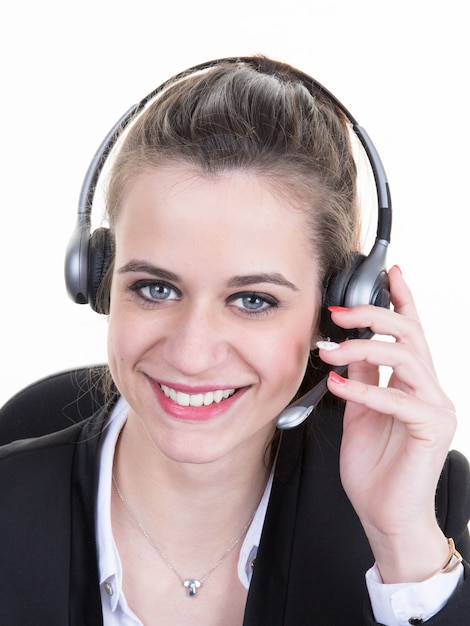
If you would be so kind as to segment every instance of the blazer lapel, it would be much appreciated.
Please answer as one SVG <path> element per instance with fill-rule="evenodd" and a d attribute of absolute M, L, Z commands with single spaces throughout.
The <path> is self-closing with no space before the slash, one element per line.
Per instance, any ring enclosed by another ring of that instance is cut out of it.
<path fill-rule="evenodd" d="M 109 413 L 108 406 L 98 413 L 88 422 L 84 426 L 77 445 L 73 465 L 72 486 L 71 536 L 70 607 L 70 626 L 102 626 L 102 615 L 94 524 L 98 461 L 98 449 L 101 431 L 106 417 Z"/>
<path fill-rule="evenodd" d="M 333 406 L 331 402 L 320 406 L 305 424 L 291 431 L 283 432 L 272 491 L 248 597 L 244 626 L 337 626 L 343 624 L 363 626 L 363 601 L 367 597 L 364 576 L 365 572 L 373 563 L 373 557 L 359 520 L 342 487 L 339 474 L 339 454 L 342 431 L 342 407 Z"/>

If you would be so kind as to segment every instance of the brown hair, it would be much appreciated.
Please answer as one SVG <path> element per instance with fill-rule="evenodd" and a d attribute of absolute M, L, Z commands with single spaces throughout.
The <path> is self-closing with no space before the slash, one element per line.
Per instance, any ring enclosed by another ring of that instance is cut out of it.
<path fill-rule="evenodd" d="M 283 194 L 309 214 L 309 237 L 319 264 L 319 281 L 337 271 L 359 247 L 359 224 L 356 183 L 357 171 L 351 148 L 348 123 L 344 115 L 321 90 L 312 94 L 293 67 L 262 57 L 253 57 L 236 63 L 221 62 L 201 72 L 189 73 L 168 84 L 132 125 L 122 142 L 111 171 L 107 195 L 107 212 L 112 231 L 128 188 L 142 171 L 172 160 L 186 162 L 208 177 L 232 170 L 245 170 L 260 176 L 278 193 Z"/>

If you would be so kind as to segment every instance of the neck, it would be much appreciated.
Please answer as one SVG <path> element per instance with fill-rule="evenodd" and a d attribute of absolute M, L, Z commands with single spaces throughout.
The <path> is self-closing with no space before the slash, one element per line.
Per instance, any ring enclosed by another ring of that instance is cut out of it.
<path fill-rule="evenodd" d="M 218 547 L 221 543 L 236 536 L 256 509 L 264 490 L 270 472 L 265 463 L 264 447 L 257 445 L 243 447 L 220 459 L 206 463 L 184 463 L 166 457 L 136 423 L 129 420 L 122 432 L 117 445 L 114 462 L 114 473 L 125 496 L 150 532 L 159 537 L 173 538 L 175 544 L 183 545 L 186 540 L 196 544 L 203 539 L 205 546 L 210 540 Z"/>

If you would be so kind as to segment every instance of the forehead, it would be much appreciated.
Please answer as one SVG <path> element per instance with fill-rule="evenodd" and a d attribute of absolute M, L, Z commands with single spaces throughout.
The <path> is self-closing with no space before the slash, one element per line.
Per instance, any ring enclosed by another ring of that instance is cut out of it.
<path fill-rule="evenodd" d="M 232 256 L 234 262 L 259 263 L 265 258 L 267 263 L 290 261 L 295 264 L 312 264 L 313 256 L 307 233 L 307 212 L 294 203 L 290 204 L 286 194 L 278 194 L 257 174 L 238 171 L 206 176 L 186 165 L 173 164 L 147 170 L 134 179 L 123 201 L 115 227 L 117 254 L 121 252 L 146 257 L 153 256 L 164 250 L 167 259 L 184 252 L 188 258 L 203 251 L 206 258 L 216 260 Z"/>
<path fill-rule="evenodd" d="M 176 216 L 189 218 L 199 212 L 199 219 L 207 218 L 237 222 L 249 217 L 253 225 L 260 221 L 265 225 L 267 216 L 274 222 L 283 222 L 286 227 L 293 228 L 299 226 L 307 228 L 307 210 L 299 200 L 290 195 L 287 183 L 284 188 L 278 176 L 272 184 L 263 176 L 250 171 L 234 170 L 212 174 L 206 174 L 184 163 L 176 161 L 153 168 L 147 168 L 133 178 L 126 191 L 115 221 L 121 221 L 122 216 L 128 222 L 136 218 L 149 220 L 156 219 L 163 219 L 170 214 Z"/>

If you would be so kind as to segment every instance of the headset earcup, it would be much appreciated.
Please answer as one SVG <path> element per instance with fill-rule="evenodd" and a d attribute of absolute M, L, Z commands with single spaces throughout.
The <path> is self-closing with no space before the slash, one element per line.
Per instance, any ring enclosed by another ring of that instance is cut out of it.
<path fill-rule="evenodd" d="M 113 256 L 113 247 L 111 235 L 108 228 L 101 227 L 95 230 L 92 234 L 89 241 L 88 260 L 88 301 L 93 310 L 102 314 L 109 314 L 109 293 L 104 284 L 104 280 L 108 272 Z"/>
<path fill-rule="evenodd" d="M 324 337 L 328 338 L 332 341 L 341 342 L 355 334 L 354 330 L 348 330 L 341 328 L 332 322 L 330 313 L 328 309 L 329 306 L 345 306 L 345 297 L 352 277 L 357 273 L 358 269 L 366 257 L 362 254 L 356 253 L 345 268 L 344 267 L 325 281 L 320 322 L 320 332 Z"/>

